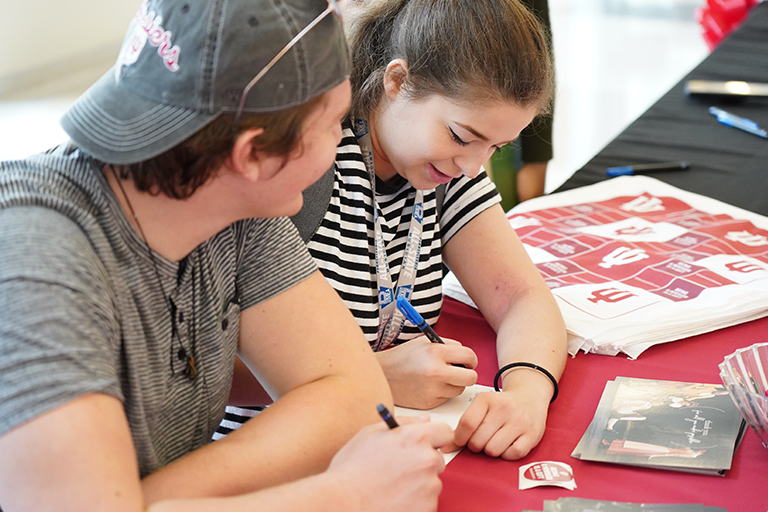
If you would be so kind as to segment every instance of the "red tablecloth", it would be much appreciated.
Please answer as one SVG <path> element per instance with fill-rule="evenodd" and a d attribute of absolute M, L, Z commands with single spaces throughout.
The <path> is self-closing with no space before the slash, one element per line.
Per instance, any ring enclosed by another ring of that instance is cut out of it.
<path fill-rule="evenodd" d="M 732 466 L 725 476 L 701 475 L 583 461 L 572 458 L 570 454 L 590 423 L 606 383 L 618 376 L 721 384 L 718 365 L 725 356 L 742 347 L 768 340 L 768 317 L 751 322 L 690 338 L 652 347 L 634 361 L 620 355 L 614 357 L 580 353 L 569 360 L 560 382 L 560 396 L 550 408 L 546 432 L 540 444 L 524 459 L 510 462 L 463 450 L 448 466 L 443 475 L 444 488 L 439 501 L 439 512 L 461 511 L 506 512 L 526 510 L 542 510 L 544 500 L 572 497 L 640 503 L 699 503 L 726 508 L 731 512 L 768 511 L 768 449 L 764 448 L 753 431 L 749 429 L 735 455 Z M 495 335 L 478 311 L 451 299 L 446 299 L 442 316 L 436 327 L 438 334 L 456 339 L 475 350 L 479 358 L 479 383 L 491 386 L 497 365 L 495 350 Z M 572 466 L 577 487 L 574 491 L 556 487 L 539 487 L 522 491 L 518 490 L 518 467 L 529 463 L 547 460 L 562 461 Z"/>

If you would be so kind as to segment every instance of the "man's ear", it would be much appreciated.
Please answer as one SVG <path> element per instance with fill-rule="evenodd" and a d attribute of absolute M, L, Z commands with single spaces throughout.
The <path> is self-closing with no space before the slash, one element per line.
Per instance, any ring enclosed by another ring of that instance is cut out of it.
<path fill-rule="evenodd" d="M 385 93 L 391 100 L 394 100 L 403 87 L 408 73 L 408 65 L 406 61 L 402 59 L 393 59 L 387 66 L 384 76 L 383 81 Z"/>
<path fill-rule="evenodd" d="M 239 134 L 235 140 L 229 157 L 226 161 L 230 168 L 245 178 L 251 180 L 258 180 L 261 168 L 261 162 L 259 158 L 259 153 L 255 150 L 257 137 L 264 133 L 264 128 L 251 128 Z"/>

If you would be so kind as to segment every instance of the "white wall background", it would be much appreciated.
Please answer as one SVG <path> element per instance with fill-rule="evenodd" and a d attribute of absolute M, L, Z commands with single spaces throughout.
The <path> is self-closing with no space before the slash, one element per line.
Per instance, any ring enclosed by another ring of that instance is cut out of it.
<path fill-rule="evenodd" d="M 96 59 L 116 58 L 125 32 L 132 17 L 138 9 L 142 0 L 0 0 L 0 95 L 4 90 L 26 86 L 28 82 L 47 77 L 59 75 L 68 67 L 81 66 Z"/>
<path fill-rule="evenodd" d="M 706 0 L 549 0 L 558 83 L 554 123 L 554 158 L 548 165 L 546 191 L 552 191 L 593 156 L 682 77 L 708 53 L 693 14 L 696 7 L 704 4 Z M 79 95 L 112 66 L 130 20 L 138 8 L 142 0 L 0 0 L 0 159 L 24 157 L 62 142 L 67 137 L 59 125 L 59 118 Z"/>

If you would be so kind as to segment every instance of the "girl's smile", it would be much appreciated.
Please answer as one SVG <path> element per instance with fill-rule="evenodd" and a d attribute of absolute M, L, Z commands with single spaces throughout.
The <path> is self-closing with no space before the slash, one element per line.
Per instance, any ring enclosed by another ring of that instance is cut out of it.
<path fill-rule="evenodd" d="M 407 74 L 405 61 L 395 60 L 389 65 L 389 72 L 385 76 L 385 95 L 378 109 L 369 116 L 376 174 L 382 180 L 389 181 L 398 174 L 406 179 L 417 189 L 432 189 L 462 175 L 473 178 L 479 174 L 481 167 L 495 150 L 517 138 L 522 130 L 530 123 L 538 112 L 537 106 L 522 107 L 514 103 L 495 101 L 472 103 L 450 99 L 437 94 L 417 99 L 412 97 L 396 78 Z"/>

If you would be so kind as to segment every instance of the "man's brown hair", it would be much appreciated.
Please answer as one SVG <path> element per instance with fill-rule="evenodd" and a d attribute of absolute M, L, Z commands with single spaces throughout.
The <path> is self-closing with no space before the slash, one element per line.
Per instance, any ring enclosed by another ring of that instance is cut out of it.
<path fill-rule="evenodd" d="M 247 129 L 263 128 L 264 132 L 255 138 L 254 155 L 258 152 L 287 159 L 292 152 L 301 150 L 301 137 L 304 120 L 322 102 L 325 95 L 320 95 L 304 104 L 284 110 L 268 113 L 243 115 L 240 121 L 234 126 L 234 114 L 223 114 L 192 136 L 173 148 L 153 158 L 133 164 L 123 165 L 111 165 L 122 179 L 131 179 L 138 190 L 155 194 L 163 194 L 175 199 L 185 199 L 192 195 L 197 188 L 210 179 L 229 156 L 236 138 Z"/>

